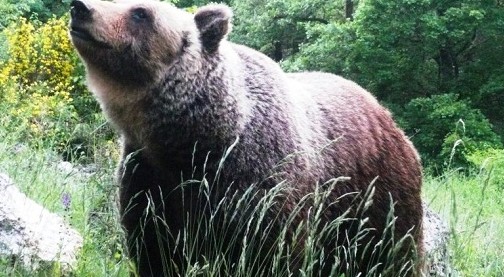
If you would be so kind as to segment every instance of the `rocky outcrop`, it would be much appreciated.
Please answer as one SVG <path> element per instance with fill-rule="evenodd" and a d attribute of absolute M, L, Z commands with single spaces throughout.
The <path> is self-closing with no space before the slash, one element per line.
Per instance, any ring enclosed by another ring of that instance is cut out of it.
<path fill-rule="evenodd" d="M 34 201 L 30 199 L 16 187 L 7 175 L 0 173 L 0 256 L 22 265 L 33 270 L 41 266 L 57 262 L 61 265 L 62 269 L 68 269 L 75 265 L 77 254 L 82 245 L 83 240 L 79 233 L 67 225 L 63 219 L 57 215 L 50 212 Z"/>
<path fill-rule="evenodd" d="M 452 270 L 449 261 L 448 247 L 449 231 L 448 227 L 444 221 L 439 216 L 439 215 L 430 209 L 424 201 L 423 205 L 424 213 L 423 223 L 424 233 L 424 242 L 426 254 L 428 272 L 427 276 L 451 276 Z"/>

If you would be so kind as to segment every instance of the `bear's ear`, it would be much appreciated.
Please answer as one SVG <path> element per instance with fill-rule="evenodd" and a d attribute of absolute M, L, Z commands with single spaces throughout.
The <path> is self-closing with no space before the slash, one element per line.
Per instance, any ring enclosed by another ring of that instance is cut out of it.
<path fill-rule="evenodd" d="M 199 9 L 196 13 L 194 17 L 195 22 L 200 32 L 200 38 L 203 46 L 209 53 L 217 50 L 220 42 L 228 33 L 231 27 L 232 10 L 228 6 L 221 4 L 210 4 Z"/>

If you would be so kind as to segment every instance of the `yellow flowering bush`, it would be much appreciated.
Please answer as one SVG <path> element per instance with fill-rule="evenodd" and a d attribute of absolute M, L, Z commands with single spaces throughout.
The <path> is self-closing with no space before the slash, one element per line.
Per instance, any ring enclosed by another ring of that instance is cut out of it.
<path fill-rule="evenodd" d="M 7 37 L 9 60 L 1 64 L 0 79 L 0 84 L 4 84 L 12 77 L 20 77 L 22 82 L 26 77 L 31 76 L 34 72 L 34 68 L 30 68 L 30 64 L 32 60 L 36 59 L 36 54 L 35 49 L 30 49 L 30 47 L 34 42 L 34 35 L 33 37 L 34 27 L 32 24 L 27 23 L 25 19 L 22 19 L 16 26 L 12 26 L 4 31 L 6 37 Z"/>
<path fill-rule="evenodd" d="M 81 121 L 82 115 L 96 110 L 96 104 L 83 84 L 83 72 L 68 36 L 67 17 L 49 19 L 48 23 L 42 24 L 33 23 L 22 18 L 16 23 L 2 31 L 2 35 L 6 38 L 7 58 L 0 62 L 0 105 L 3 111 L 7 111 L 7 116 L 2 116 L 3 126 L 19 127 L 32 144 L 49 143 L 59 150 L 63 150 L 72 138 L 74 127 Z"/>

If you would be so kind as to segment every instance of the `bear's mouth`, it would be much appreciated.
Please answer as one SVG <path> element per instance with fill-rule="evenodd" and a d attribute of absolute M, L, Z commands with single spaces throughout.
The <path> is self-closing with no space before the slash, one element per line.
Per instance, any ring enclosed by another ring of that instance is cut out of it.
<path fill-rule="evenodd" d="M 108 49 L 112 48 L 110 45 L 104 42 L 98 40 L 91 35 L 86 29 L 76 26 L 71 25 L 71 28 L 70 33 L 72 37 L 75 37 L 81 40 L 92 43 L 93 44 L 98 47 L 102 48 L 106 48 Z"/>

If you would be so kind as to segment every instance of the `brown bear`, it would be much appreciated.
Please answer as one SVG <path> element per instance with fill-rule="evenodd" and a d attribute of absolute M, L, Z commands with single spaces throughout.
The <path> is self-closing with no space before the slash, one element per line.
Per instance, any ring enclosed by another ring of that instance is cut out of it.
<path fill-rule="evenodd" d="M 284 189 L 263 215 L 265 219 L 258 223 L 264 240 L 256 253 L 260 261 L 249 269 L 257 276 L 277 275 L 271 265 L 277 256 L 288 260 L 285 272 L 295 275 L 305 274 L 310 262 L 302 258 L 310 239 L 309 230 L 294 226 L 308 222 L 315 207 L 297 204 L 332 179 L 342 176 L 349 178 L 332 183 L 317 229 L 327 239 L 319 240 L 320 257 L 314 260 L 312 276 L 347 275 L 417 276 L 421 274 L 422 242 L 421 165 L 416 151 L 404 134 L 395 124 L 390 114 L 372 95 L 356 84 L 341 77 L 325 73 L 285 73 L 268 57 L 249 48 L 227 41 L 232 13 L 228 6 L 216 4 L 204 6 L 192 14 L 166 3 L 155 1 L 118 1 L 74 0 L 71 4 L 70 36 L 85 65 L 88 85 L 96 97 L 109 121 L 122 136 L 123 152 L 118 171 L 120 186 L 119 200 L 122 222 L 126 232 L 130 257 L 135 261 L 140 276 L 160 276 L 181 275 L 210 259 L 205 249 L 220 251 L 208 234 L 213 234 L 230 247 L 215 255 L 229 262 L 217 275 L 235 275 L 243 257 L 248 233 L 238 222 L 260 204 L 262 197 L 281 184 Z M 226 210 L 216 213 L 224 198 L 248 193 L 255 190 L 244 212 L 229 211 L 234 217 L 226 217 Z M 184 244 L 191 230 L 191 216 L 215 221 L 210 225 L 200 224 L 198 229 L 210 228 L 196 237 L 211 244 L 191 248 Z M 287 224 L 291 226 L 284 238 L 291 259 L 275 254 L 279 247 L 278 236 Z M 333 233 L 322 232 L 330 222 L 343 218 Z M 232 231 L 221 231 L 226 220 Z M 209 187 L 206 194 L 201 194 L 201 186 Z M 298 244 L 290 246 L 297 235 Z M 392 261 L 393 267 L 384 266 Z"/>

